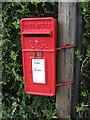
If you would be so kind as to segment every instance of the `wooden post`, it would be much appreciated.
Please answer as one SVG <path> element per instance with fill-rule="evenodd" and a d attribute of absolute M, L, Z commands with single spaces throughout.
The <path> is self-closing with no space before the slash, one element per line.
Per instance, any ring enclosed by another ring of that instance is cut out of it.
<path fill-rule="evenodd" d="M 2 31 L 1 33 L 2 25 L 2 3 L 0 1 L 0 83 L 1 81 L 2 77 L 2 73 L 1 70 L 2 72 L 1 66 L 2 54 Z M 1 86 L 0 84 L 0 86 L 0 93 L 2 89 Z"/>
<path fill-rule="evenodd" d="M 2 43 L 1 39 L 2 35 L 1 29 L 2 25 L 2 11 L 1 13 L 2 9 L 2 3 L 0 2 L 0 83 L 2 81 L 2 71 L 1 73 L 2 69 L 1 63 L 2 57 L 2 46 L 1 48 L 2 44 L 1 43 Z M 0 84 L 0 120 L 2 117 L 2 101 L 1 103 L 2 99 L 2 85 Z"/>
<path fill-rule="evenodd" d="M 75 70 L 74 74 L 75 72 L 74 78 L 75 82 L 73 86 L 72 92 L 72 96 L 71 109 L 71 117 L 72 119 L 76 118 L 76 108 L 78 100 L 78 89 L 79 85 L 80 73 L 80 62 L 78 58 L 77 57 L 76 55 L 75 57 Z M 80 7 L 80 3 L 81 5 L 80 1 L 78 4 L 77 2 L 77 35 L 76 39 L 77 37 L 76 41 L 77 47 L 76 46 L 77 50 L 81 50 L 81 41 L 82 27 L 82 17 L 81 13 L 82 9 Z"/>
<path fill-rule="evenodd" d="M 68 44 L 76 44 L 76 32 L 77 16 L 77 3 L 73 2 L 75 3 L 69 2 L 59 2 L 58 9 L 58 46 L 56 47 L 62 46 L 66 46 Z M 69 82 L 74 80 L 74 52 L 75 48 L 66 48 L 68 49 L 63 49 L 58 51 L 57 54 L 57 82 L 60 83 L 65 82 Z M 64 118 L 68 117 L 71 113 L 71 99 L 72 85 L 64 85 L 66 86 L 61 86 L 57 87 L 56 98 L 56 104 L 57 116 L 60 118 Z"/>

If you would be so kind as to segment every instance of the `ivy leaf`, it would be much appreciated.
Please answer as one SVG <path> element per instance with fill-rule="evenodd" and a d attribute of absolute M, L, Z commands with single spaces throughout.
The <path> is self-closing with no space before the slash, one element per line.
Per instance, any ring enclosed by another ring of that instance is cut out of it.
<path fill-rule="evenodd" d="M 10 56 L 14 61 L 16 60 L 18 55 L 16 55 L 14 51 L 11 51 Z"/>
<path fill-rule="evenodd" d="M 81 94 L 83 97 L 87 97 L 87 93 L 86 92 L 82 92 Z"/>
<path fill-rule="evenodd" d="M 76 111 L 78 112 L 83 111 L 83 107 L 77 107 L 76 105 Z"/>
<path fill-rule="evenodd" d="M 87 50 L 87 52 L 86 56 L 90 57 L 90 50 Z"/>
<path fill-rule="evenodd" d="M 16 29 L 20 28 L 20 20 L 18 18 L 17 21 L 14 21 L 13 24 L 14 25 Z"/>
<path fill-rule="evenodd" d="M 82 57 L 83 59 L 83 55 L 80 55 L 80 50 L 78 50 L 74 53 L 76 54 L 78 59 L 81 61 L 83 60 Z"/>
<path fill-rule="evenodd" d="M 17 24 L 16 20 L 14 23 L 13 21 L 13 25 L 16 26 Z"/>
<path fill-rule="evenodd" d="M 20 76 L 16 73 L 15 69 L 13 67 L 12 71 L 15 76 L 15 81 L 18 80 L 16 81 L 21 81 L 21 80 Z"/>

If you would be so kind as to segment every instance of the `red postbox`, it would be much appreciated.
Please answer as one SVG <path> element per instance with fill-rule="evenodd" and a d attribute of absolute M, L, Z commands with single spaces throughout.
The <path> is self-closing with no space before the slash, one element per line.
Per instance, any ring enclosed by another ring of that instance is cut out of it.
<path fill-rule="evenodd" d="M 25 92 L 28 94 L 40 95 L 51 96 L 55 95 L 55 89 L 56 83 L 55 85 L 56 69 L 56 48 L 57 30 L 57 26 L 56 21 L 54 18 L 50 17 L 45 17 L 47 18 L 27 18 L 21 19 L 20 23 L 21 25 L 21 31 L 22 49 L 22 54 L 23 66 L 24 80 Z"/>

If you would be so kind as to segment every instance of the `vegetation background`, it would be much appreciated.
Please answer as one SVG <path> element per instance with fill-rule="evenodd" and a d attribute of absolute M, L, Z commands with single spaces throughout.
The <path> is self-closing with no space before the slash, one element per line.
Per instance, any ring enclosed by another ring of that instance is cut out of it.
<path fill-rule="evenodd" d="M 3 56 L 2 61 L 2 72 L 3 70 L 2 79 L 3 79 L 1 85 L 2 83 L 3 90 L 2 88 L 3 93 L 2 98 L 2 118 L 5 119 L 17 119 L 26 118 L 47 119 L 56 118 L 56 109 L 55 104 L 56 100 L 54 95 L 54 97 L 31 95 L 29 95 L 25 94 L 24 87 L 23 69 L 22 62 L 21 44 L 20 23 L 20 19 L 25 18 L 46 17 L 53 17 L 57 19 L 58 17 L 58 3 L 48 2 L 44 3 L 28 2 L 6 2 L 2 3 L 2 55 Z M 90 90 L 89 82 L 90 74 L 90 60 L 89 62 L 90 52 L 90 25 L 89 20 L 90 22 L 90 2 L 86 3 L 82 3 L 81 8 L 82 6 L 83 25 L 83 29 L 82 27 L 83 32 L 82 37 L 82 51 L 78 50 L 75 53 L 80 60 L 81 62 L 81 73 L 80 80 L 78 104 L 76 107 L 77 115 L 77 119 L 80 118 L 87 118 L 89 114 L 90 116 L 89 108 L 90 94 L 89 96 Z M 81 53 L 81 51 L 82 52 L 82 56 Z"/>

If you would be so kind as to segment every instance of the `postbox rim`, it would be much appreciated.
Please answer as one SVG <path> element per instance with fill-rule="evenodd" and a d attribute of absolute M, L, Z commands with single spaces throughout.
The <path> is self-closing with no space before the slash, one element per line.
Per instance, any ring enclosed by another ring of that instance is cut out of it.
<path fill-rule="evenodd" d="M 19 21 L 30 20 L 37 20 L 35 21 L 40 20 L 57 20 L 55 18 L 51 17 L 43 17 L 39 18 L 23 18 Z"/>

